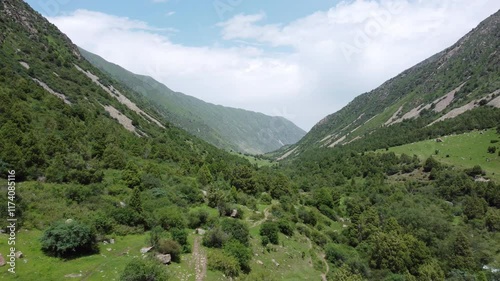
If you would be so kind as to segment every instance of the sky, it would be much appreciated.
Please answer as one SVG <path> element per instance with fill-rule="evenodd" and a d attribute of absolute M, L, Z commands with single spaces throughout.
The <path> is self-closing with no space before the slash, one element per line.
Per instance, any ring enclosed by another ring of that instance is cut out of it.
<path fill-rule="evenodd" d="M 500 9 L 500 0 L 362 0 L 339 1 L 331 0 L 302 1 L 268 0 L 129 0 L 125 1 L 107 0 L 26 0 L 29 4 L 70 37 L 75 44 L 135 73 L 151 76 L 173 90 L 196 97 L 208 102 L 260 112 L 274 116 L 283 116 L 307 131 L 324 117 L 340 109 L 358 95 L 371 90 L 410 67 L 450 46 L 486 18 Z"/>

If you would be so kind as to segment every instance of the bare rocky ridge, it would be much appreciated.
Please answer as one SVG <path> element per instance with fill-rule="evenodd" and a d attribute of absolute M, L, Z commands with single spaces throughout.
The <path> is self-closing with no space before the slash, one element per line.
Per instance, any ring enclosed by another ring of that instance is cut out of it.
<path fill-rule="evenodd" d="M 63 100 L 65 104 L 71 105 L 71 103 L 64 94 L 59 93 L 50 88 L 48 85 L 41 81 L 35 78 L 33 78 L 33 82 L 34 81 L 42 87 L 43 89 L 52 94 Z"/>
<path fill-rule="evenodd" d="M 136 135 L 140 136 L 136 131 L 136 127 L 132 124 L 132 120 L 126 116 L 124 115 L 118 110 L 112 106 L 104 106 L 104 108 L 110 115 L 112 117 L 118 121 L 124 128 L 130 131 L 135 133 Z"/>
<path fill-rule="evenodd" d="M 99 79 L 100 78 L 88 71 L 83 70 L 82 68 L 77 65 L 74 66 L 83 73 L 95 83 L 98 85 L 105 91 L 113 97 L 114 97 L 123 104 L 133 111 L 137 113 L 145 119 L 146 121 L 155 123 L 155 124 L 164 129 L 166 128 L 157 120 L 149 115 L 141 109 L 134 103 L 120 92 L 112 86 L 108 87 L 100 83 Z"/>

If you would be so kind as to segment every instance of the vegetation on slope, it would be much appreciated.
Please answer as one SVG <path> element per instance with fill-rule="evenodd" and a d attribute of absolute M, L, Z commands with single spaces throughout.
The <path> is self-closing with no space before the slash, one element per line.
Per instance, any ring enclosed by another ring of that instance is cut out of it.
<path fill-rule="evenodd" d="M 86 62 L 66 37 L 20 0 L 0 2 L 0 99 L 0 140 L 1 190 L 0 205 L 7 206 L 6 170 L 16 169 L 16 212 L 18 227 L 16 246 L 25 255 L 17 260 L 16 276 L 6 271 L 0 273 L 0 278 L 26 280 L 59 280 L 64 278 L 140 280 L 146 278 L 161 280 L 227 280 L 227 276 L 245 280 L 422 280 L 499 280 L 499 273 L 490 268 L 500 268 L 500 187 L 496 181 L 476 181 L 480 176 L 488 176 L 478 165 L 457 168 L 438 161 L 437 157 L 419 158 L 408 151 L 371 153 L 353 143 L 340 149 L 311 149 L 292 161 L 272 166 L 251 165 L 247 160 L 220 150 L 166 123 L 160 126 L 120 102 L 77 69 L 74 63 L 98 76 L 103 85 L 113 85 L 150 115 L 159 119 L 158 114 L 129 91 Z M 481 126 L 489 127 L 498 113 L 490 108 L 466 113 Z M 105 111 L 104 105 L 112 106 L 133 121 L 134 131 L 130 132 Z M 31 78 L 37 78 L 56 91 L 65 95 L 70 104 L 41 87 Z M 462 119 L 443 121 L 457 131 L 470 129 Z M 0 253 L 8 252 L 7 234 L 0 234 Z M 395 134 L 408 133 L 407 124 L 418 120 L 393 126 Z M 381 138 L 371 149 L 391 144 L 390 138 Z M 433 137 L 435 128 L 448 129 L 435 125 L 421 130 Z M 157 258 L 166 259 L 169 254 L 172 264 L 165 266 Z M 0 217 L 7 218 L 6 208 L 0 208 Z M 406 141 L 402 135 L 396 142 Z M 5 219 L 0 226 L 6 230 Z"/>
<path fill-rule="evenodd" d="M 305 132 L 289 121 L 281 117 L 272 117 L 259 113 L 207 103 L 198 99 L 172 90 L 150 77 L 134 74 L 114 64 L 108 62 L 102 58 L 85 50 L 80 49 L 83 56 L 98 68 L 140 95 L 151 107 L 166 120 L 220 148 L 229 149 L 240 152 L 254 154 L 260 154 L 275 150 L 287 144 L 294 144 L 304 136 Z"/>
<path fill-rule="evenodd" d="M 315 147 L 341 145 L 362 139 L 381 130 L 394 126 L 391 121 L 399 121 L 416 119 L 416 122 L 410 122 L 411 129 L 417 129 L 432 123 L 453 110 L 469 104 L 468 109 L 477 106 L 484 106 L 499 96 L 500 82 L 500 55 L 497 51 L 500 44 L 500 11 L 498 11 L 461 39 L 456 44 L 389 80 L 376 89 L 358 96 L 346 106 L 337 112 L 326 117 L 321 121 L 294 147 L 299 147 L 295 154 Z M 444 96 L 454 91 L 448 103 L 444 102 Z"/>

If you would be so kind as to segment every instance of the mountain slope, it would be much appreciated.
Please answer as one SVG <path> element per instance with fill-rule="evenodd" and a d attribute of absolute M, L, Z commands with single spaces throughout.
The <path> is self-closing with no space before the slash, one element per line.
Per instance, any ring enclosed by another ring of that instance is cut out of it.
<path fill-rule="evenodd" d="M 0 108 L 0 168 L 17 169 L 19 180 L 41 178 L 54 182 L 78 182 L 84 184 L 102 181 L 102 171 L 107 168 L 124 168 L 127 161 L 135 158 L 146 159 L 154 158 L 158 161 L 172 161 L 173 165 L 181 167 L 187 174 L 198 171 L 198 166 L 207 157 L 215 161 L 225 158 L 240 161 L 230 155 L 170 124 L 139 100 L 129 91 L 102 73 L 83 58 L 75 45 L 53 25 L 21 0 L 0 1 L 0 96 L 2 101 Z"/>
<path fill-rule="evenodd" d="M 391 153 L 362 153 L 348 149 L 319 149 L 304 153 L 295 162 L 269 167 L 259 167 L 217 148 L 166 122 L 137 93 L 131 92 L 83 59 L 75 46 L 56 28 L 20 0 L 0 1 L 0 181 L 0 206 L 0 218 L 15 217 L 16 233 L 10 226 L 13 222 L 0 219 L 0 253 L 16 253 L 14 277 L 11 272 L 14 262 L 7 263 L 0 275 L 1 280 L 155 280 L 202 279 L 208 281 L 229 280 L 418 280 L 497 280 L 500 257 L 500 186 L 492 181 L 487 182 L 489 175 L 471 158 L 466 171 L 440 164 L 433 156 L 423 163 L 416 157 Z M 471 145 L 482 151 L 500 138 L 500 129 L 483 135 L 480 147 L 475 142 L 461 143 L 465 149 Z M 498 171 L 498 157 L 488 152 L 492 171 Z M 488 113 L 491 108 L 480 108 L 473 113 Z M 467 155 L 452 152 L 450 160 Z M 165 266 L 169 253 L 172 264 Z M 460 120 L 469 112 L 451 120 Z M 490 119 L 498 126 L 500 119 Z"/>
<path fill-rule="evenodd" d="M 451 119 L 470 110 L 486 105 L 494 107 L 500 107 L 500 56 L 498 52 L 500 45 L 500 11 L 487 19 L 452 46 L 389 80 L 376 89 L 357 97 L 346 106 L 337 112 L 326 117 L 313 127 L 309 133 L 297 144 L 281 152 L 281 158 L 296 155 L 307 149 L 318 147 L 331 147 L 349 144 L 365 138 L 384 128 L 403 126 L 402 123 L 418 124 L 414 128 L 436 124 L 442 121 Z"/>
<path fill-rule="evenodd" d="M 138 93 L 142 94 L 144 99 L 149 102 L 164 119 L 219 147 L 252 154 L 259 154 L 275 150 L 287 144 L 294 144 L 305 135 L 304 131 L 291 122 L 281 117 L 272 117 L 259 113 L 207 103 L 198 99 L 172 90 L 150 77 L 132 73 L 117 65 L 111 63 L 96 55 L 84 50 L 80 49 L 83 56 L 95 66 Z"/>

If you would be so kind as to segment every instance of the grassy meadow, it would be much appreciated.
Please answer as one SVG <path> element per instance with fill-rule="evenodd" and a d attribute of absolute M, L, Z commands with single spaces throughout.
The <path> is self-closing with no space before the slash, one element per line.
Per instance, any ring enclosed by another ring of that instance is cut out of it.
<path fill-rule="evenodd" d="M 442 142 L 439 142 L 435 139 L 418 142 L 389 148 L 388 152 L 393 152 L 399 155 L 404 153 L 410 155 L 417 155 L 422 161 L 431 156 L 433 156 L 440 162 L 455 166 L 462 169 L 471 168 L 476 165 L 481 166 L 486 172 L 486 177 L 493 179 L 497 182 L 500 182 L 500 156 L 497 154 L 500 148 L 500 137 L 493 128 L 492 130 L 483 131 L 475 131 L 463 134 L 446 136 L 441 138 Z M 496 146 L 498 151 L 494 154 L 488 153 L 488 147 Z M 496 143 L 490 143 L 495 140 L 499 141 Z M 379 150 L 380 153 L 386 150 Z"/>

